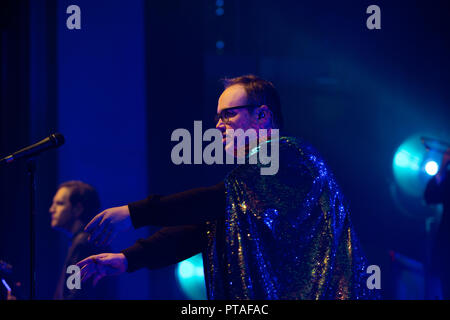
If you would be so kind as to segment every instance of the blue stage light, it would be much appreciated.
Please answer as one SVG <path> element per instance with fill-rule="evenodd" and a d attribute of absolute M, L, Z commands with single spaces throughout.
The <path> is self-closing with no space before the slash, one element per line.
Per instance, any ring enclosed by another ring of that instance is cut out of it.
<path fill-rule="evenodd" d="M 397 184 L 404 193 L 416 197 L 423 197 L 423 193 L 428 182 L 431 176 L 435 175 L 438 171 L 441 154 L 431 150 L 427 150 L 421 141 L 421 134 L 417 134 L 411 136 L 400 145 L 395 153 L 392 164 L 393 166 L 393 173 Z"/>
<path fill-rule="evenodd" d="M 178 276 L 182 279 L 187 279 L 193 276 L 194 276 L 194 272 L 195 268 L 193 264 L 190 261 L 186 260 L 182 262 L 181 262 L 178 267 Z"/>
<path fill-rule="evenodd" d="M 425 172 L 424 167 L 427 160 L 433 160 L 421 142 L 420 135 L 413 135 L 404 141 L 398 148 L 394 156 L 392 166 L 393 164 L 393 172 L 397 184 L 403 192 L 411 196 L 418 197 L 422 197 L 424 189 L 429 177 Z"/>
<path fill-rule="evenodd" d="M 439 167 L 438 163 L 436 161 L 430 160 L 432 161 L 428 161 L 425 165 L 425 171 L 428 175 L 433 176 L 437 174 Z"/>
<path fill-rule="evenodd" d="M 224 44 L 225 45 L 223 41 L 219 40 L 216 42 L 216 48 L 220 50 L 224 48 Z"/>
<path fill-rule="evenodd" d="M 192 257 L 179 263 L 176 269 L 176 273 L 179 284 L 181 288 L 184 293 L 189 299 L 200 300 L 206 300 L 206 290 L 204 276 L 202 254 L 197 255 Z"/>
<path fill-rule="evenodd" d="M 418 162 L 421 160 L 417 156 L 413 154 L 408 150 L 403 148 L 399 148 L 394 157 L 394 165 L 400 168 L 406 168 L 417 171 L 418 169 Z"/>
<path fill-rule="evenodd" d="M 220 7 L 216 9 L 216 15 L 218 16 L 222 16 L 224 13 L 224 9 Z"/>

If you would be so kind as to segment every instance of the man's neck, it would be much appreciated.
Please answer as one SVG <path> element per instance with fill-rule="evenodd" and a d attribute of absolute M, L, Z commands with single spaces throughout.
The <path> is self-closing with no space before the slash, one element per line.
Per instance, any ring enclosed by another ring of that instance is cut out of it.
<path fill-rule="evenodd" d="M 75 220 L 72 226 L 68 232 L 69 233 L 69 237 L 72 238 L 77 234 L 82 231 L 84 225 L 83 224 L 81 220 L 77 219 L 78 220 Z"/>

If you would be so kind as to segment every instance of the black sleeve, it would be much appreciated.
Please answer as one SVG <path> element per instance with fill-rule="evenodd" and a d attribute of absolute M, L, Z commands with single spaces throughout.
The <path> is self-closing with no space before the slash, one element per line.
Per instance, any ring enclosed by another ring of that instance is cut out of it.
<path fill-rule="evenodd" d="M 133 202 L 128 205 L 133 226 L 137 228 L 148 225 L 157 226 L 169 226 L 199 224 L 222 217 L 225 212 L 225 191 L 224 182 L 218 184 L 210 187 L 197 188 L 167 196 L 153 195 L 141 201 Z"/>
<path fill-rule="evenodd" d="M 155 269 L 164 267 L 184 260 L 203 251 L 206 247 L 207 243 L 205 224 L 200 225 L 190 225 L 171 227 L 165 227 L 161 229 L 147 239 L 140 239 L 132 246 L 121 251 L 126 257 L 128 265 L 127 271 L 132 272 L 145 267 L 149 269 Z"/>
<path fill-rule="evenodd" d="M 437 177 L 433 177 L 428 183 L 425 190 L 424 197 L 427 204 L 435 204 L 443 202 L 443 188 L 444 180 L 443 182 L 442 180 L 440 184 L 437 183 L 436 178 Z"/>

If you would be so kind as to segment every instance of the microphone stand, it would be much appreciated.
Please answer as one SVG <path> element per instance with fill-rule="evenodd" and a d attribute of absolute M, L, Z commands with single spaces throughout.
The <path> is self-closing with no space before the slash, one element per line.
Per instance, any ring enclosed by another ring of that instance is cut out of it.
<path fill-rule="evenodd" d="M 36 183 L 35 179 L 36 167 L 36 158 L 38 154 L 49 149 L 60 147 L 65 141 L 64 136 L 59 133 L 54 133 L 48 137 L 30 146 L 24 148 L 4 158 L 0 159 L 0 164 L 4 164 L 12 162 L 20 158 L 27 158 L 27 171 L 29 183 L 29 196 L 30 206 L 29 210 L 30 232 L 29 238 L 30 252 L 30 300 L 34 300 L 36 296 L 36 279 L 35 256 L 35 222 L 37 213 L 36 212 Z"/>
<path fill-rule="evenodd" d="M 36 159 L 31 158 L 27 160 L 27 171 L 29 183 L 29 198 L 30 206 L 29 210 L 30 232 L 30 236 L 29 240 L 30 248 L 30 300 L 34 300 L 36 292 L 36 281 L 35 258 L 35 229 L 36 207 L 36 183 L 35 179 L 36 167 Z"/>

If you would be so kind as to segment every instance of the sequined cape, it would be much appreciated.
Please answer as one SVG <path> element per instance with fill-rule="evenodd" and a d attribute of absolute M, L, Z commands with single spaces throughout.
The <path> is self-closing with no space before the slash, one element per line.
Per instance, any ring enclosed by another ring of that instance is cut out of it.
<path fill-rule="evenodd" d="M 208 239 L 208 249 L 204 256 L 206 285 L 209 299 L 368 299 L 376 297 L 373 291 L 367 288 L 366 281 L 368 276 L 366 272 L 367 264 L 351 224 L 349 212 L 340 189 L 328 167 L 318 153 L 308 144 L 298 138 L 283 137 L 279 138 L 279 170 L 277 174 L 264 176 L 260 174 L 260 165 L 241 164 L 228 174 L 225 180 L 226 198 L 226 213 L 223 220 L 208 223 L 207 233 Z"/>

